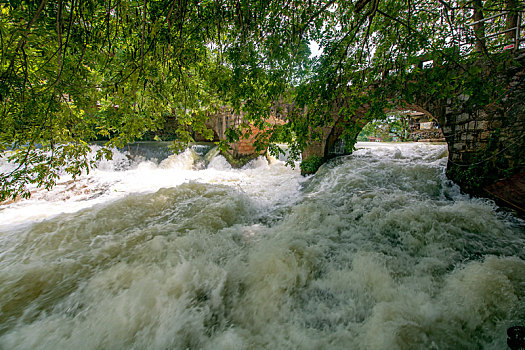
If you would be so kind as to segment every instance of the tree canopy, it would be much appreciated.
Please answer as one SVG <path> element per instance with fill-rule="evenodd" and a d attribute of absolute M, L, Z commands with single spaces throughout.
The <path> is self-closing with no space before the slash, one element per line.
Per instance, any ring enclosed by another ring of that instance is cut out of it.
<path fill-rule="evenodd" d="M 292 117 L 285 126 L 279 126 L 270 139 L 291 142 L 296 153 L 315 137 L 315 128 L 330 123 L 328 110 L 331 101 L 344 96 L 353 103 L 342 113 L 352 114 L 352 109 L 366 102 L 371 104 L 370 118 L 383 113 L 386 103 L 380 88 L 364 95 L 363 90 L 371 82 L 385 78 L 385 70 L 394 71 L 400 80 L 414 70 L 414 64 L 421 55 L 456 63 L 460 55 L 479 47 L 463 46 L 465 30 L 485 30 L 466 26 L 473 16 L 490 15 L 504 8 L 523 12 L 523 4 L 512 0 L 455 0 L 447 1 L 405 0 L 134 0 L 14 0 L 0 4 L 0 153 L 13 164 L 11 170 L 0 174 L 0 201 L 12 197 L 29 195 L 26 185 L 32 183 L 50 189 L 63 171 L 76 176 L 90 169 L 99 158 L 111 156 L 111 147 L 120 147 L 161 126 L 166 115 L 176 116 L 178 123 L 178 141 L 184 143 L 191 140 L 190 128 L 210 137 L 205 125 L 206 118 L 214 109 L 227 106 L 244 112 L 246 122 L 263 123 L 275 101 L 293 102 L 299 111 L 307 107 L 307 115 Z M 94 157 L 89 142 L 101 138 L 108 140 Z M 318 57 L 310 57 L 310 42 L 317 42 L 323 50 Z M 482 54 L 489 44 L 478 35 Z M 227 134 L 232 140 L 240 136 L 239 132 L 234 130 Z"/>

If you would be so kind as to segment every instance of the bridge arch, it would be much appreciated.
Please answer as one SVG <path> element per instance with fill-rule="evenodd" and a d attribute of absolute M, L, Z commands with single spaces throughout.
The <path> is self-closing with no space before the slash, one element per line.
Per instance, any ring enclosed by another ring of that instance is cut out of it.
<path fill-rule="evenodd" d="M 476 195 L 498 197 L 498 185 L 501 179 L 511 178 L 522 185 L 516 185 L 512 195 L 522 201 L 514 207 L 525 208 L 525 90 L 522 86 L 525 82 L 525 71 L 517 67 L 485 78 L 497 82 L 505 93 L 498 92 L 487 96 L 479 96 L 475 90 L 467 92 L 457 91 L 453 97 L 437 100 L 421 91 L 415 99 L 415 103 L 401 103 L 399 108 L 421 112 L 438 121 L 448 148 L 447 177 L 457 183 L 465 192 Z M 323 129 L 323 137 L 307 146 L 303 153 L 303 161 L 307 162 L 310 157 L 315 156 L 323 161 L 331 157 L 329 153 L 341 134 L 341 123 L 354 123 L 362 128 L 367 123 L 362 123 L 360 117 L 368 106 L 363 106 L 361 112 L 351 117 L 334 119 L 333 127 Z M 518 59 L 522 68 L 525 63 L 525 55 Z M 503 198 L 506 203 L 511 201 Z"/>
<path fill-rule="evenodd" d="M 372 120 L 367 120 L 366 116 L 369 106 L 365 105 L 355 111 L 353 116 L 341 116 L 336 113 L 333 114 L 333 126 L 322 128 L 321 133 L 320 141 L 313 142 L 302 152 L 303 160 L 313 156 L 326 160 L 338 156 L 351 153 L 349 150 L 344 150 L 342 146 L 347 142 L 354 143 L 361 130 Z M 401 103 L 396 107 L 386 112 L 405 111 L 417 112 L 419 115 L 423 115 L 437 122 L 443 135 L 443 130 L 442 126 L 445 120 L 440 113 L 442 108 L 432 109 L 428 109 L 416 104 Z M 438 138 L 444 138 L 444 135 Z"/>
<path fill-rule="evenodd" d="M 517 65 L 497 74 L 483 76 L 499 86 L 505 91 L 502 96 L 499 90 L 489 94 L 485 91 L 481 95 L 475 90 L 466 92 L 458 90 L 451 93 L 449 98 L 436 99 L 426 91 L 416 91 L 417 96 L 412 96 L 413 103 L 399 103 L 398 109 L 417 111 L 438 121 L 448 147 L 447 177 L 459 184 L 465 192 L 486 196 L 485 188 L 501 179 L 518 174 L 525 174 L 525 90 L 522 86 L 525 82 L 525 72 L 521 67 L 525 66 L 525 54 L 516 59 Z M 366 114 L 370 106 L 364 105 L 353 111 L 353 115 L 341 115 L 340 110 L 346 106 L 343 100 L 333 101 L 328 125 L 315 129 L 319 137 L 309 143 L 302 152 L 303 162 L 315 156 L 315 164 L 319 164 L 336 155 L 330 153 L 346 129 L 345 137 L 357 137 L 358 133 L 366 124 Z M 231 121 L 235 125 L 242 120 L 242 116 L 235 116 L 229 111 L 225 111 L 211 120 L 213 128 L 220 137 Z M 355 127 L 353 135 L 350 129 L 344 125 L 349 123 Z M 306 167 L 315 173 L 317 167 Z M 287 118 L 282 116 L 283 121 Z"/>

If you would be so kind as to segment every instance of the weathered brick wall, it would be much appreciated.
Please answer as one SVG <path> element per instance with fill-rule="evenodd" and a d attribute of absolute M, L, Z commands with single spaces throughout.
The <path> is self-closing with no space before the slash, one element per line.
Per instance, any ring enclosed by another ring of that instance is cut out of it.
<path fill-rule="evenodd" d="M 230 153 L 235 157 L 241 157 L 250 155 L 254 155 L 257 153 L 254 144 L 257 136 L 260 132 L 259 128 L 252 125 L 251 124 L 250 129 L 251 134 L 248 135 L 247 138 L 242 137 L 239 141 L 235 143 L 230 145 L 231 149 Z M 258 153 L 264 153 L 263 151 Z"/>
<path fill-rule="evenodd" d="M 263 154 L 266 152 L 266 149 L 257 151 L 255 145 L 256 140 L 258 137 L 262 137 L 261 134 L 270 131 L 272 125 L 280 124 L 284 124 L 284 120 L 274 116 L 272 116 L 265 121 L 269 124 L 263 130 L 253 125 L 248 126 L 251 128 L 244 133 L 240 140 L 235 143 L 230 145 L 231 150 L 230 154 L 234 157 L 242 157 L 254 155 Z"/>
<path fill-rule="evenodd" d="M 480 106 L 470 102 L 473 96 L 460 95 L 454 100 L 449 99 L 446 103 L 445 120 L 443 129 L 449 148 L 449 159 L 447 167 L 447 176 L 461 186 L 465 191 L 473 193 L 481 193 L 484 187 L 500 179 L 505 178 L 525 170 L 525 94 L 524 81 L 525 73 L 521 71 L 510 71 L 507 75 L 500 77 L 506 86 L 505 92 L 486 105 Z"/>
<path fill-rule="evenodd" d="M 254 143 L 260 134 L 269 130 L 271 125 L 280 124 L 284 124 L 288 113 L 292 106 L 279 102 L 270 110 L 271 116 L 264 121 L 270 125 L 262 130 L 254 125 L 249 125 L 249 129 L 244 132 L 239 141 L 230 145 L 230 154 L 235 158 L 239 158 L 254 155 L 263 154 L 266 150 L 257 152 Z M 226 140 L 226 130 L 230 128 L 234 129 L 239 127 L 243 122 L 244 114 L 235 114 L 231 108 L 225 106 L 220 108 L 217 112 L 209 116 L 206 126 L 214 132 L 216 139 L 213 141 Z"/>

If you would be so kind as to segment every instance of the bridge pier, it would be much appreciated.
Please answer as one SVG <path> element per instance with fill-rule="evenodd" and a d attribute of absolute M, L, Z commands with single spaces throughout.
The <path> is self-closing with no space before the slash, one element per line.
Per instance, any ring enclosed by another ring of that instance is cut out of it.
<path fill-rule="evenodd" d="M 506 90 L 486 105 L 477 105 L 471 102 L 474 96 L 460 95 L 454 101 L 448 100 L 446 104 L 445 121 L 443 129 L 449 148 L 449 160 L 447 166 L 447 177 L 457 183 L 466 192 L 477 195 L 486 195 L 485 188 L 501 179 L 508 178 L 525 170 L 525 72 L 515 71 L 506 76 L 499 78 L 506 81 Z"/>
<path fill-rule="evenodd" d="M 301 174 L 306 175 L 315 173 L 320 165 L 331 158 L 345 154 L 351 154 L 345 151 L 340 154 L 336 153 L 332 153 L 334 146 L 343 134 L 345 130 L 344 125 L 351 123 L 355 130 L 353 135 L 347 135 L 347 139 L 352 139 L 352 141 L 356 139 L 361 129 L 366 125 L 365 118 L 366 113 L 370 106 L 367 104 L 356 109 L 351 117 L 341 115 L 339 111 L 343 108 L 347 107 L 346 101 L 337 101 L 333 107 L 331 112 L 332 126 L 321 127 L 314 131 L 318 134 L 318 140 L 309 143 L 302 152 Z"/>
<path fill-rule="evenodd" d="M 276 111 L 278 107 L 274 107 L 272 115 L 264 121 L 261 126 L 257 126 L 252 123 L 247 123 L 244 119 L 244 113 L 235 114 L 231 108 L 226 107 L 222 107 L 215 113 L 209 116 L 206 122 L 206 127 L 213 131 L 215 142 L 227 140 L 227 130 L 230 129 L 240 131 L 240 136 L 237 141 L 229 144 L 229 149 L 221 153 L 233 167 L 241 167 L 251 160 L 267 153 L 267 149 L 258 149 L 256 144 L 268 144 L 272 129 L 275 125 L 284 124 L 283 116 Z"/>

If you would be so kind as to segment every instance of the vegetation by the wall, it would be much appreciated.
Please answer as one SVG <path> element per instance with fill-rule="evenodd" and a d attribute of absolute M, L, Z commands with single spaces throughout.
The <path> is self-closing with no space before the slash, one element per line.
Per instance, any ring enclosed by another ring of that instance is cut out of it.
<path fill-rule="evenodd" d="M 225 158 L 230 165 L 234 168 L 241 168 L 246 165 L 251 161 L 259 157 L 261 155 L 256 153 L 249 155 L 234 157 L 230 152 L 226 151 L 221 151 L 220 154 L 225 157 Z"/>
<path fill-rule="evenodd" d="M 303 175 L 307 175 L 316 173 L 319 168 L 324 162 L 323 158 L 320 157 L 315 155 L 313 155 L 308 158 L 304 160 L 300 163 L 301 174 Z"/>

